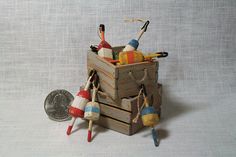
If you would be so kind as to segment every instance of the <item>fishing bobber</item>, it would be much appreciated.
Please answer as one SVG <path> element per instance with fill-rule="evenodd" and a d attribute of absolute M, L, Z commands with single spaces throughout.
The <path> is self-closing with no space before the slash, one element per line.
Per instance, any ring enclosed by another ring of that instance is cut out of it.
<path fill-rule="evenodd" d="M 96 102 L 88 102 L 88 103 L 85 108 L 85 113 L 84 118 L 88 120 L 89 120 L 88 136 L 87 139 L 89 143 L 91 141 L 92 133 L 92 125 L 93 121 L 95 121 L 99 119 L 100 113 L 100 108 L 98 103 Z"/>
<path fill-rule="evenodd" d="M 148 21 L 145 22 L 145 23 L 138 34 L 137 38 L 136 39 L 132 39 L 125 47 L 123 50 L 124 51 L 134 51 L 138 48 L 139 44 L 139 41 L 144 32 L 146 32 L 148 26 L 150 22 Z"/>
<path fill-rule="evenodd" d="M 111 45 L 106 41 L 105 40 L 105 26 L 102 24 L 100 24 L 99 28 L 101 40 L 100 44 L 99 44 L 97 49 L 98 53 L 99 56 L 104 58 L 105 59 L 109 61 L 113 60 L 113 51 Z"/>
<path fill-rule="evenodd" d="M 157 124 L 158 124 L 159 120 L 159 116 L 155 110 L 154 107 L 149 105 L 148 100 L 148 99 L 145 86 L 142 83 L 141 87 L 142 85 L 144 100 L 144 105 L 145 105 L 141 112 L 141 116 L 142 120 L 144 126 L 153 127 Z"/>
<path fill-rule="evenodd" d="M 71 123 L 68 127 L 67 131 L 67 135 L 70 135 L 72 129 L 76 119 L 79 118 L 83 118 L 84 116 L 84 110 L 87 103 L 89 102 L 90 98 L 90 92 L 88 91 L 91 84 L 91 79 L 92 81 L 93 76 L 95 73 L 95 71 L 92 71 L 90 74 L 90 76 L 87 81 L 84 89 L 78 92 L 72 104 L 69 108 L 69 113 L 72 117 Z"/>
<path fill-rule="evenodd" d="M 142 62 L 146 60 L 151 60 L 155 57 L 159 58 L 163 57 L 167 57 L 168 56 L 168 52 L 158 52 L 150 54 L 146 56 L 144 56 L 142 52 L 138 51 L 129 51 L 127 52 L 120 52 L 119 55 L 119 63 L 122 65 L 135 63 Z"/>
<path fill-rule="evenodd" d="M 84 118 L 88 120 L 89 120 L 88 136 L 87 137 L 88 142 L 91 142 L 92 132 L 92 125 L 93 121 L 95 121 L 99 119 L 100 115 L 100 110 L 99 103 L 95 102 L 96 93 L 99 87 L 95 87 L 95 85 L 94 83 L 92 97 L 92 101 L 87 103 L 86 108 L 85 106 L 85 111 Z M 98 83 L 98 76 L 97 78 L 97 85 Z"/>
<path fill-rule="evenodd" d="M 124 51 L 119 53 L 119 60 L 114 60 L 114 62 L 119 62 L 121 66 L 122 65 L 123 65 L 135 63 L 142 62 L 146 60 L 151 60 L 155 57 L 159 58 L 163 57 L 167 57 L 168 55 L 168 53 L 166 52 L 158 52 L 147 55 L 149 56 L 144 56 L 142 52 L 138 51 L 130 51 L 126 52 Z"/>
<path fill-rule="evenodd" d="M 154 142 L 155 146 L 158 146 L 159 145 L 157 132 L 156 131 L 154 127 L 155 125 L 159 123 L 159 116 L 155 110 L 153 106 L 149 106 L 146 90 L 144 85 L 142 85 L 144 98 L 144 104 L 146 106 L 142 109 L 141 114 L 142 122 L 144 126 L 147 126 L 152 128 L 152 135 Z"/>
<path fill-rule="evenodd" d="M 156 125 L 159 123 L 159 116 L 155 110 L 152 106 L 146 106 L 146 108 L 145 106 L 141 112 L 142 122 L 144 126 L 150 127 L 152 128 L 151 133 L 152 131 L 152 136 L 154 143 L 156 147 L 159 146 L 159 142 L 157 141 L 159 141 L 157 132 L 154 127 Z"/>
<path fill-rule="evenodd" d="M 105 41 L 101 41 L 101 42 L 98 46 L 98 47 L 97 51 L 98 49 L 98 54 L 99 56 L 105 58 L 103 59 L 109 60 L 107 61 L 113 60 L 113 51 L 111 45 Z"/>
<path fill-rule="evenodd" d="M 125 48 L 122 50 L 126 52 L 127 51 L 134 51 L 138 48 L 139 44 L 138 40 L 134 39 L 133 39 L 130 41 L 129 42 L 125 47 Z"/>
<path fill-rule="evenodd" d="M 141 112 L 142 122 L 144 126 L 152 127 L 156 125 L 157 123 L 158 125 L 159 120 L 159 116 L 155 110 L 154 107 L 150 106 L 146 107 L 145 106 Z"/>

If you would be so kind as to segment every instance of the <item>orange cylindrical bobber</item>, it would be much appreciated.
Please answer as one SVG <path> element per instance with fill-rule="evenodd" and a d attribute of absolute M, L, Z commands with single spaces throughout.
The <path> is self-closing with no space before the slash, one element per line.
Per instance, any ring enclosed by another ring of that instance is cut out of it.
<path fill-rule="evenodd" d="M 116 61 L 120 63 L 120 65 L 123 65 L 135 63 L 142 62 L 146 60 L 150 60 L 155 57 L 159 58 L 163 57 L 167 57 L 168 55 L 168 53 L 166 52 L 160 52 L 149 54 L 151 55 L 144 56 L 142 52 L 138 51 L 130 51 L 126 52 L 120 52 L 119 55 L 119 59 L 120 60 Z"/>

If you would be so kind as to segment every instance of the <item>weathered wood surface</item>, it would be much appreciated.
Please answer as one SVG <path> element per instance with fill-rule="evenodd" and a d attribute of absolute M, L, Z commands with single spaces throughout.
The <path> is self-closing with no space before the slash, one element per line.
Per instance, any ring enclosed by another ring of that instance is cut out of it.
<path fill-rule="evenodd" d="M 111 129 L 118 132 L 128 135 L 130 135 L 131 125 L 117 120 L 113 119 L 112 118 L 101 115 L 98 121 L 95 121 L 95 123 L 106 128 Z"/>
<path fill-rule="evenodd" d="M 137 97 L 126 99 L 122 99 L 121 105 L 117 104 L 117 102 L 110 100 L 106 98 L 100 99 L 101 96 L 99 96 L 100 94 L 99 93 L 96 101 L 100 102 L 99 103 L 101 108 L 101 115 L 102 113 L 101 119 L 96 122 L 98 124 L 102 126 L 119 132 L 127 135 L 131 135 L 137 132 L 144 127 L 141 121 L 141 120 L 140 116 L 137 123 L 133 123 L 132 121 L 135 116 L 136 116 L 138 111 L 137 106 Z M 156 85 L 156 90 L 153 92 L 154 94 L 150 96 L 149 101 L 150 105 L 154 105 L 153 106 L 159 113 L 161 110 L 161 98 L 162 86 L 159 84 Z M 141 106 L 143 102 L 143 98 L 140 98 L 140 106 Z M 125 108 L 126 110 L 123 109 Z"/>
<path fill-rule="evenodd" d="M 116 78 L 118 75 L 117 76 L 117 71 L 116 66 L 105 60 L 91 51 L 88 51 L 87 56 L 87 63 L 88 65 L 96 70 L 98 71 L 96 72 L 101 72 L 108 76 L 108 77 L 112 78 Z"/>
<path fill-rule="evenodd" d="M 138 94 L 140 89 L 138 85 L 134 83 L 132 84 L 127 85 L 127 88 L 123 88 L 122 86 L 122 88 L 117 90 L 118 94 L 118 96 L 122 98 L 126 98 L 130 96 L 134 96 Z M 155 89 L 153 88 L 155 88 L 155 84 L 156 84 L 155 80 L 149 80 L 149 82 L 144 82 L 144 84 L 146 88 L 148 93 L 151 94 L 152 94 Z"/>
<path fill-rule="evenodd" d="M 89 72 L 92 68 L 96 70 L 100 78 L 101 89 L 105 92 L 111 97 L 115 100 L 120 99 L 120 100 L 125 97 L 134 96 L 138 91 L 139 90 L 137 84 L 130 78 L 129 73 L 131 71 L 136 80 L 140 80 L 144 75 L 144 69 L 147 69 L 148 74 L 147 77 L 146 82 L 145 80 L 144 84 L 153 91 L 153 83 L 156 83 L 158 79 L 158 62 L 145 62 L 137 63 L 126 65 L 122 65 L 116 66 L 110 63 L 97 55 L 93 52 L 89 50 L 87 58 L 87 64 L 88 70 Z M 118 51 L 122 50 L 123 47 L 116 47 L 114 48 L 117 52 Z"/>
<path fill-rule="evenodd" d="M 131 123 L 132 119 L 131 119 L 132 117 L 131 112 L 127 111 L 111 106 L 108 106 L 110 105 L 100 103 L 100 106 L 101 114 L 104 115 L 108 116 L 121 121 L 127 123 Z"/>

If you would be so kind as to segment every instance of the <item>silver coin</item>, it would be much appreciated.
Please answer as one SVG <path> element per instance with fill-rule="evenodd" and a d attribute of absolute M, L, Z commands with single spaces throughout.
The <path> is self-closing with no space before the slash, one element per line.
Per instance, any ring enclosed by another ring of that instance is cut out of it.
<path fill-rule="evenodd" d="M 67 91 L 63 89 L 59 89 L 61 90 L 55 90 L 50 93 L 49 94 L 46 98 L 44 103 L 44 107 L 45 111 L 49 118 L 55 121 L 64 121 L 72 119 L 68 112 L 68 109 L 72 102 L 74 98 L 72 94 Z"/>

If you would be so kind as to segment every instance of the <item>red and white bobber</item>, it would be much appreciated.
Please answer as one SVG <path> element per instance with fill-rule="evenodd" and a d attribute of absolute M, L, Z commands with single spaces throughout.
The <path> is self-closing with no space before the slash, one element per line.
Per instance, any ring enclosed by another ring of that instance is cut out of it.
<path fill-rule="evenodd" d="M 105 40 L 105 26 L 102 24 L 100 24 L 99 28 L 101 40 L 100 44 L 99 44 L 97 49 L 98 53 L 99 56 L 104 58 L 105 59 L 109 61 L 112 61 L 113 59 L 113 51 L 111 45 L 106 41 Z"/>
<path fill-rule="evenodd" d="M 90 95 L 89 88 L 91 84 L 91 82 L 95 72 L 93 70 L 90 75 L 88 79 L 84 89 L 78 92 L 72 104 L 69 109 L 69 113 L 72 117 L 71 123 L 68 127 L 67 131 L 67 135 L 70 135 L 72 129 L 76 119 L 79 118 L 83 118 L 84 116 L 84 110 L 86 105 L 89 101 L 91 96 Z"/>

